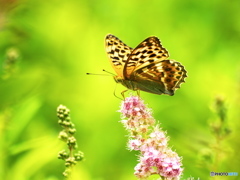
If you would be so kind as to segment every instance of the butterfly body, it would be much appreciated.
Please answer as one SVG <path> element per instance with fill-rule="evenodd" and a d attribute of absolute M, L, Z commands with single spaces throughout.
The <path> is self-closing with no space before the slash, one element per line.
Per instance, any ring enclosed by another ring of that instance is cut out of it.
<path fill-rule="evenodd" d="M 180 63 L 173 60 L 168 60 L 169 55 L 167 50 L 163 48 L 158 38 L 153 36 L 146 39 L 142 42 L 134 49 L 129 47 L 116 37 L 110 34 L 106 36 L 106 50 L 110 60 L 112 66 L 117 74 L 114 78 L 117 83 L 120 83 L 129 89 L 134 90 L 140 90 L 151 93 L 156 94 L 163 94 L 174 95 L 175 89 L 179 88 L 181 83 L 184 82 L 184 78 L 186 77 L 186 71 Z"/>

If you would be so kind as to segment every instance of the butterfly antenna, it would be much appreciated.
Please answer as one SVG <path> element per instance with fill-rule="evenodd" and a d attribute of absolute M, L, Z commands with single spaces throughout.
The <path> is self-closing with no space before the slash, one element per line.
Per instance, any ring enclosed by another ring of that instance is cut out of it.
<path fill-rule="evenodd" d="M 105 74 L 100 74 L 90 73 L 86 73 L 86 75 L 96 75 L 107 76 L 111 76 L 113 75 Z"/>
<path fill-rule="evenodd" d="M 112 72 L 106 71 L 104 68 L 103 71 L 112 75 L 115 76 L 115 74 L 111 73 Z"/>

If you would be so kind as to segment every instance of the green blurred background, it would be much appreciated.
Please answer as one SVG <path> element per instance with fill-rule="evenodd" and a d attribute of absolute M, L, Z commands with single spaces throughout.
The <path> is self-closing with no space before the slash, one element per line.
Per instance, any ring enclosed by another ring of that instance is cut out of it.
<path fill-rule="evenodd" d="M 188 78 L 174 96 L 156 95 L 142 92 L 141 96 L 153 111 L 154 116 L 159 122 L 170 138 L 169 144 L 183 159 L 184 174 L 182 180 L 191 177 L 205 179 L 214 179 L 209 176 L 210 171 L 225 172 L 240 172 L 239 142 L 240 115 L 239 111 L 240 103 L 240 63 L 239 59 L 240 55 L 240 5 L 238 0 L 226 1 L 199 1 L 189 0 L 181 1 L 171 0 L 165 1 L 155 0 L 143 1 L 79 0 L 61 1 L 0 0 L 0 61 L 1 65 L 0 94 L 0 151 L 1 155 L 0 168 L 0 179 L 9 180 L 54 180 L 63 179 L 64 162 L 56 158 L 59 151 L 66 147 L 57 137 L 61 129 L 57 123 L 56 109 L 59 104 L 63 104 L 70 108 L 72 120 L 75 124 L 77 129 L 77 138 L 79 147 L 85 154 L 86 160 L 78 164 L 74 172 L 73 179 L 92 180 L 132 180 L 136 179 L 133 174 L 137 159 L 135 152 L 130 152 L 126 149 L 127 133 L 119 122 L 121 115 L 117 112 L 121 101 L 113 96 L 115 83 L 112 77 L 104 76 L 87 76 L 86 72 L 98 73 L 102 74 L 102 68 L 114 73 L 111 67 L 104 48 L 104 37 L 110 32 L 118 37 L 131 47 L 136 47 L 141 41 L 150 36 L 154 35 L 160 38 L 164 47 L 168 49 L 171 59 L 175 59 L 183 64 L 188 72 Z M 226 105 L 227 122 L 222 127 L 232 132 L 222 138 L 217 138 L 213 131 L 213 124 L 219 124 L 213 105 L 216 97 L 221 97 Z M 238 179 L 239 177 L 218 177 L 215 179 Z M 117 93 L 121 92 L 124 88 L 118 84 Z"/>

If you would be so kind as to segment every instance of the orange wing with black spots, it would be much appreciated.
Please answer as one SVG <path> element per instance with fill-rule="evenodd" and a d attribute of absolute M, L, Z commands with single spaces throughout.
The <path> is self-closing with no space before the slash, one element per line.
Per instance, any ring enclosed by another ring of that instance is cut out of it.
<path fill-rule="evenodd" d="M 142 42 L 134 49 L 129 47 L 116 37 L 112 35 L 106 35 L 106 47 L 107 53 L 110 59 L 111 64 L 118 75 L 114 77 L 116 81 L 122 84 L 129 89 L 136 90 L 140 90 L 151 93 L 156 94 L 164 94 L 173 95 L 176 89 L 180 88 L 181 83 L 185 82 L 186 75 L 187 71 L 185 69 L 183 65 L 176 61 L 168 59 L 169 55 L 167 50 L 162 46 L 160 40 L 156 37 L 153 36 L 146 39 Z"/>
<path fill-rule="evenodd" d="M 106 45 L 105 45 L 108 56 L 111 64 L 117 75 L 123 78 L 124 78 L 123 71 L 123 69 L 128 58 L 131 53 L 132 49 L 125 44 L 119 39 L 113 35 L 109 34 L 108 34 L 105 39 Z"/>

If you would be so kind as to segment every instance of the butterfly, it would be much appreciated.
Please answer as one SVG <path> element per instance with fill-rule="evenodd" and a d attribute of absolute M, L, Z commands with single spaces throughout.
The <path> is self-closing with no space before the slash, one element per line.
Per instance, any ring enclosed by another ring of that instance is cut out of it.
<path fill-rule="evenodd" d="M 127 88 L 132 90 L 139 91 L 139 90 L 155 94 L 166 94 L 171 96 L 174 95 L 175 90 L 179 88 L 181 83 L 185 82 L 184 80 L 187 76 L 186 74 L 187 72 L 181 64 L 177 61 L 168 59 L 169 55 L 168 51 L 162 46 L 160 41 L 157 37 L 153 36 L 149 37 L 143 41 L 134 49 L 128 46 L 115 36 L 114 35 L 108 34 L 105 39 L 106 47 L 106 51 L 109 58 L 111 64 L 113 68 L 117 74 L 114 78 L 117 83 L 120 83 Z"/>

